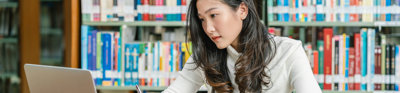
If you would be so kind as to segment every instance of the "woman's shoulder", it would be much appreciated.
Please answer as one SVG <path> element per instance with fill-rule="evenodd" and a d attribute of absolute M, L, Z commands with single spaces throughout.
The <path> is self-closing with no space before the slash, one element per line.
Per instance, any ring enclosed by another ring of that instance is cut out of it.
<path fill-rule="evenodd" d="M 287 37 L 273 36 L 273 39 L 277 48 L 285 48 L 298 47 L 302 45 L 301 41 L 293 39 Z"/>

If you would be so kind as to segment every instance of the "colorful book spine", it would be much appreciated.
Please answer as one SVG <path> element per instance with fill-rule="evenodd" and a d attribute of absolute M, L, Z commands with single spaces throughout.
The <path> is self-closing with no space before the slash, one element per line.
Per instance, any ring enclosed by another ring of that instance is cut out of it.
<path fill-rule="evenodd" d="M 355 82 L 354 87 L 355 85 L 355 90 L 360 90 L 361 86 L 360 82 L 361 84 L 361 38 L 360 33 L 355 33 L 354 36 L 355 56 Z"/>
<path fill-rule="evenodd" d="M 285 22 L 289 22 L 290 18 L 290 17 L 289 13 L 283 13 L 283 21 Z M 283 0 L 283 2 L 282 2 L 284 7 L 289 7 L 289 0 Z"/>
<path fill-rule="evenodd" d="M 368 82 L 368 86 L 367 90 L 369 91 L 373 91 L 374 89 L 374 84 L 371 82 L 374 78 L 375 68 L 374 70 L 375 66 L 374 57 L 375 51 L 374 52 L 375 48 L 375 30 L 373 29 L 368 29 L 367 35 L 368 33 L 367 41 L 368 39 L 367 45 L 368 45 L 367 49 L 368 48 L 367 52 L 368 62 L 367 60 L 368 68 L 367 66 L 368 73 L 368 77 L 370 82 Z"/>
<path fill-rule="evenodd" d="M 324 90 L 332 90 L 332 63 L 331 65 L 332 61 L 332 47 L 331 43 L 332 45 L 333 29 L 331 28 L 326 28 L 323 33 L 324 33 L 324 46 L 323 50 L 324 49 L 323 53 L 324 58 L 323 59 L 324 65 L 323 69 L 324 68 L 325 79 L 324 86 Z"/>
<path fill-rule="evenodd" d="M 92 12 L 91 11 L 92 9 L 90 8 L 94 7 L 92 5 L 92 0 L 82 0 L 81 3 L 82 5 L 86 5 L 81 7 L 81 11 L 82 15 L 81 14 L 82 21 L 91 21 L 92 17 Z"/>
<path fill-rule="evenodd" d="M 381 72 L 382 76 L 380 81 L 381 83 L 381 90 L 385 90 L 386 88 L 385 82 L 386 70 L 386 36 L 384 35 L 380 35 L 381 37 L 381 45 L 380 43 L 381 47 L 381 59 L 380 57 L 381 61 Z"/>
<path fill-rule="evenodd" d="M 348 69 L 349 73 L 349 81 L 348 85 L 349 89 L 347 90 L 355 90 L 354 82 L 355 68 L 355 51 L 354 47 L 350 47 L 349 50 L 349 58 L 348 56 L 349 60 L 348 58 L 349 62 L 349 71 Z"/>
<path fill-rule="evenodd" d="M 361 82 L 361 89 L 362 91 L 366 91 L 367 89 L 367 72 L 368 74 L 367 69 L 367 49 L 368 51 L 367 46 L 368 46 L 367 43 L 367 30 L 368 29 L 364 28 L 360 30 L 362 31 L 360 33 L 361 37 L 361 77 L 362 75 Z"/>
<path fill-rule="evenodd" d="M 345 56 L 344 54 L 345 58 L 344 56 L 345 60 L 345 64 L 344 62 L 345 66 L 344 70 L 345 72 L 344 74 L 345 78 L 345 88 L 344 88 L 347 92 L 349 89 L 349 53 L 350 41 L 350 37 L 348 35 L 344 34 L 344 36 L 343 36 L 345 40 L 345 47 L 344 45 L 345 49 Z"/>
<path fill-rule="evenodd" d="M 98 31 L 97 30 L 93 30 L 91 33 L 92 40 L 91 41 L 91 48 L 90 48 L 92 52 L 91 59 L 90 57 L 91 61 L 87 64 L 90 64 L 90 66 L 88 66 L 89 70 L 93 71 L 91 72 L 97 72 L 98 74 L 98 69 L 96 68 L 97 64 L 97 44 L 98 46 L 97 41 L 97 35 Z M 92 75 L 95 80 L 95 75 Z"/>
<path fill-rule="evenodd" d="M 88 58 L 87 60 L 88 54 L 88 36 L 89 28 L 91 27 L 83 25 L 82 27 L 81 25 L 81 68 L 87 70 L 88 68 L 87 69 Z"/>
<path fill-rule="evenodd" d="M 104 74 L 103 75 L 104 79 L 103 77 L 103 86 L 112 86 L 112 76 L 111 72 L 112 68 L 112 51 L 111 53 L 112 47 L 111 49 L 112 45 L 112 34 L 110 33 L 102 33 L 102 40 L 103 44 L 102 49 L 103 53 L 102 51 L 102 56 L 103 72 Z"/>
<path fill-rule="evenodd" d="M 396 46 L 395 49 L 395 60 L 394 58 L 395 62 L 395 83 L 396 81 L 395 86 L 395 91 L 399 91 L 399 87 L 400 77 L 400 67 L 399 69 L 400 65 L 400 48 L 399 50 L 400 46 Z"/>
<path fill-rule="evenodd" d="M 338 68 L 339 74 L 338 74 L 340 79 L 339 82 L 339 86 L 338 90 L 341 91 L 345 91 L 345 37 L 342 36 L 344 35 L 339 35 L 339 66 Z"/>
<path fill-rule="evenodd" d="M 334 90 L 338 91 L 339 89 L 339 85 L 341 82 L 339 81 L 341 77 L 340 78 L 339 69 L 339 60 L 340 62 L 339 55 L 340 51 L 339 46 L 340 36 L 334 36 L 334 58 L 333 56 L 334 60 L 333 62 L 334 62 L 333 68 L 334 66 L 334 79 L 335 77 L 334 82 L 335 82 L 334 86 Z"/>
<path fill-rule="evenodd" d="M 382 90 L 381 83 L 383 82 L 380 82 L 382 76 L 381 71 L 382 73 L 381 68 L 381 66 L 382 68 L 380 59 L 381 55 L 381 47 L 379 46 L 378 45 L 375 49 L 375 57 L 374 55 L 375 59 L 375 67 L 374 65 L 375 71 L 374 76 L 375 76 L 373 80 L 374 86 L 374 90 Z"/>
<path fill-rule="evenodd" d="M 390 57 L 391 51 L 390 53 L 391 47 L 390 49 L 391 45 L 387 44 L 389 45 L 386 45 L 386 55 L 385 60 L 386 58 L 385 67 L 385 90 L 390 90 L 390 86 L 391 87 L 389 83 L 390 83 L 390 77 L 389 76 L 391 72 L 390 71 L 390 66 L 391 62 Z"/>
<path fill-rule="evenodd" d="M 133 64 L 132 66 L 133 60 L 132 54 L 133 48 L 133 44 L 125 44 L 125 62 L 124 66 L 125 64 L 124 69 L 125 69 L 124 78 L 124 85 L 127 86 L 133 86 L 134 84 L 133 85 L 132 72 L 132 68 Z"/>
<path fill-rule="evenodd" d="M 318 63 L 319 67 L 318 65 L 319 71 L 318 69 L 319 79 L 321 79 L 322 83 L 321 81 L 319 84 L 322 90 L 323 88 L 324 90 L 324 62 L 323 64 L 324 60 L 324 55 L 323 57 L 324 53 L 324 41 L 322 40 L 318 40 L 317 42 L 318 52 L 319 56 L 318 54 Z"/>
<path fill-rule="evenodd" d="M 323 0 L 316 0 L 316 21 L 324 21 L 325 19 L 325 15 L 323 13 L 324 10 L 323 9 L 324 5 L 323 7 Z"/>
<path fill-rule="evenodd" d="M 318 58 L 319 54 L 318 51 L 313 51 L 313 63 L 314 67 L 313 65 L 314 69 L 313 67 L 313 73 L 315 78 L 319 84 L 324 81 L 321 81 L 319 73 L 319 63 L 318 65 L 319 61 L 318 63 L 319 59 L 318 61 L 319 56 Z"/>
<path fill-rule="evenodd" d="M 395 90 L 395 84 L 396 86 L 395 82 L 396 84 L 395 77 L 395 73 L 396 75 L 395 71 L 396 67 L 394 66 L 396 66 L 395 61 L 395 51 L 396 45 L 392 45 L 391 48 L 391 62 L 390 71 L 391 69 L 390 78 L 390 87 L 391 85 L 390 90 L 393 91 Z"/>
<path fill-rule="evenodd" d="M 100 4 L 100 0 L 93 0 L 93 5 L 92 6 L 94 7 L 90 8 L 93 10 L 91 10 L 92 14 L 92 18 L 91 21 L 101 21 L 101 14 L 100 9 L 101 11 Z"/>
<path fill-rule="evenodd" d="M 344 22 L 349 22 L 350 20 L 350 14 L 348 13 L 344 13 Z M 350 6 L 350 0 L 345 0 L 344 7 L 347 9 L 351 9 Z"/>
<path fill-rule="evenodd" d="M 102 39 L 101 35 L 102 37 L 102 33 L 98 32 L 96 37 L 97 37 L 96 40 L 97 40 L 96 47 L 97 51 L 95 52 L 97 53 L 96 58 L 97 58 L 96 61 L 96 67 L 95 76 L 96 80 L 95 81 L 96 85 L 102 85 L 103 74 L 102 63 L 103 63 L 102 58 L 102 50 L 103 44 Z"/>
<path fill-rule="evenodd" d="M 391 21 L 392 16 L 391 18 L 392 15 L 389 13 L 385 13 L 385 21 Z M 385 6 L 386 4 L 387 8 L 388 6 L 392 6 L 392 0 L 385 0 L 386 2 Z"/>

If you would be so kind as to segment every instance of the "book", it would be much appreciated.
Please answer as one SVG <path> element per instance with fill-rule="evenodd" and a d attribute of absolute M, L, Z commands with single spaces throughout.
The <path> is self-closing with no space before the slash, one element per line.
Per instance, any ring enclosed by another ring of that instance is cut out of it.
<path fill-rule="evenodd" d="M 323 56 L 324 56 L 323 60 L 324 68 L 323 66 L 324 70 L 322 71 L 324 71 L 325 79 L 324 86 L 324 90 L 332 90 L 332 63 L 331 65 L 332 61 L 332 47 L 331 43 L 332 45 L 333 29 L 331 28 L 326 28 L 323 30 L 324 36 L 323 54 L 324 52 Z"/>

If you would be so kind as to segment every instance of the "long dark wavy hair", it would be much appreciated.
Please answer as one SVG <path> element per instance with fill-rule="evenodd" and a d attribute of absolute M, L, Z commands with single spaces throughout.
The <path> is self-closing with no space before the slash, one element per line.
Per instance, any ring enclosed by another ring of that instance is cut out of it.
<path fill-rule="evenodd" d="M 231 7 L 233 11 L 236 11 L 241 3 L 244 3 L 248 8 L 248 14 L 243 21 L 243 26 L 240 33 L 238 37 L 238 48 L 242 53 L 235 64 L 235 80 L 241 93 L 248 92 L 255 92 L 259 93 L 263 90 L 261 85 L 266 85 L 269 89 L 272 85 L 271 78 L 265 71 L 269 72 L 268 65 L 275 54 L 275 48 L 276 50 L 275 42 L 272 35 L 267 32 L 265 26 L 261 22 L 256 10 L 255 6 L 252 0 L 219 0 L 227 5 Z M 198 17 L 198 11 L 196 5 L 198 0 L 192 0 L 188 7 L 187 32 L 189 31 L 192 43 L 192 50 L 193 52 L 192 57 L 194 62 L 197 66 L 196 69 L 200 67 L 204 72 L 206 78 L 206 82 L 212 87 L 213 92 L 233 92 L 233 88 L 229 76 L 229 71 L 227 65 L 227 49 L 218 49 L 216 45 L 212 41 L 205 33 L 200 20 Z M 188 35 L 186 35 L 186 40 L 188 40 Z"/>

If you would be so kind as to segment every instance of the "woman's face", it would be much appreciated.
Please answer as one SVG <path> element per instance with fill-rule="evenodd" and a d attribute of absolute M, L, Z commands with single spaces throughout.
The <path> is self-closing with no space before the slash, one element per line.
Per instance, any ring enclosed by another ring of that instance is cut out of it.
<path fill-rule="evenodd" d="M 243 2 L 238 9 L 233 10 L 231 7 L 224 3 L 219 0 L 198 0 L 196 6 L 198 10 L 199 19 L 201 20 L 202 26 L 204 30 L 207 35 L 216 45 L 219 49 L 223 49 L 231 45 L 235 48 L 237 48 L 238 40 L 238 36 L 241 31 L 242 27 L 242 20 L 246 18 L 247 14 L 247 6 L 245 6 Z"/>

